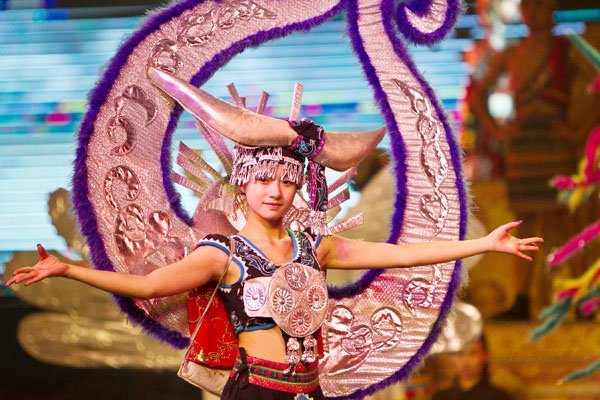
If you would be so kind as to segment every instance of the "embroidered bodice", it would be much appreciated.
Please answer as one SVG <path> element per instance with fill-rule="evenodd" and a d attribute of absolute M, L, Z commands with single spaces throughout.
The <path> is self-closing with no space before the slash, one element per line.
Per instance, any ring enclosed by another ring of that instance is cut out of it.
<path fill-rule="evenodd" d="M 295 268 L 289 268 L 290 264 L 301 264 L 314 270 L 320 275 L 321 271 L 316 254 L 316 248 L 321 240 L 320 236 L 314 237 L 306 232 L 299 232 L 288 230 L 294 248 L 291 262 L 283 264 L 275 264 L 264 255 L 259 248 L 246 238 L 241 235 L 235 235 L 228 237 L 217 234 L 208 235 L 199 242 L 199 246 L 209 245 L 217 247 L 229 255 L 230 240 L 234 240 L 234 252 L 230 268 L 236 267 L 240 269 L 240 278 L 235 282 L 229 285 L 221 284 L 220 291 L 236 335 L 243 331 L 249 331 L 263 329 L 268 329 L 275 326 L 275 322 L 265 310 L 268 299 L 268 284 L 264 283 L 281 267 L 288 266 L 289 274 L 294 274 Z M 286 306 L 284 301 L 282 307 Z"/>

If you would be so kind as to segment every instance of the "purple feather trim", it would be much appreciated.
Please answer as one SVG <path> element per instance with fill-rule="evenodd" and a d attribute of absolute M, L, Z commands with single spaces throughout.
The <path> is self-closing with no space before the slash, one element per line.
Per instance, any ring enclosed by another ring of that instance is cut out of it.
<path fill-rule="evenodd" d="M 92 261 L 96 268 L 104 270 L 115 271 L 107 255 L 99 231 L 94 209 L 88 198 L 89 189 L 87 179 L 88 172 L 86 163 L 88 155 L 87 147 L 93 133 L 94 123 L 103 104 L 122 68 L 126 63 L 129 56 L 140 42 L 149 34 L 156 30 L 163 23 L 196 5 L 198 1 L 189 0 L 171 7 L 152 17 L 124 43 L 117 53 L 111 60 L 102 78 L 90 94 L 89 99 L 89 109 L 84 118 L 79 132 L 77 153 L 74 165 L 73 188 L 73 203 L 84 235 L 90 248 Z M 184 348 L 189 344 L 189 340 L 178 333 L 170 330 L 149 318 L 139 309 L 134 304 L 132 299 L 115 295 L 118 304 L 133 322 L 140 324 L 146 332 L 167 342 L 177 348 Z M 176 203 L 181 210 L 175 191 L 171 184 L 171 190 L 167 189 L 168 198 Z M 184 219 L 189 222 L 189 217 Z"/>
<path fill-rule="evenodd" d="M 87 147 L 93 133 L 94 123 L 103 104 L 128 57 L 141 42 L 164 23 L 202 2 L 202 0 L 187 0 L 172 6 L 150 17 L 141 28 L 132 35 L 121 47 L 117 53 L 111 60 L 103 76 L 89 96 L 89 109 L 84 118 L 79 132 L 78 143 L 74 164 L 73 187 L 73 203 L 84 235 L 90 248 L 92 261 L 96 268 L 104 270 L 115 271 L 108 257 L 98 229 L 98 223 L 94 209 L 88 197 L 89 189 L 87 179 L 88 172 L 86 162 L 88 156 Z M 334 16 L 342 10 L 344 2 L 340 1 L 337 5 L 323 15 L 283 27 L 260 32 L 235 43 L 227 49 L 214 56 L 212 60 L 205 64 L 193 78 L 192 83 L 198 85 L 206 82 L 215 71 L 247 47 L 256 46 L 266 41 L 282 37 L 296 31 L 306 31 Z M 183 208 L 170 176 L 171 172 L 170 147 L 172 136 L 182 109 L 177 105 L 173 111 L 165 133 L 160 160 L 164 187 L 172 208 L 177 216 L 191 225 L 192 221 Z M 189 339 L 165 327 L 151 319 L 134 305 L 133 299 L 121 296 L 115 296 L 118 304 L 133 322 L 141 325 L 146 332 L 167 342 L 177 348 L 185 348 L 189 343 Z"/>
<path fill-rule="evenodd" d="M 446 11 L 446 16 L 441 26 L 437 29 L 429 33 L 424 33 L 414 28 L 408 19 L 406 12 L 407 9 L 411 11 L 417 15 L 422 17 L 428 14 L 434 0 L 412 0 L 406 3 L 400 3 L 397 8 L 396 13 L 396 22 L 398 28 L 406 38 L 411 42 L 419 44 L 432 45 L 442 40 L 448 34 L 455 24 L 461 9 L 461 0 L 448 0 L 448 7 Z M 391 8 L 389 12 L 393 12 Z"/>
<path fill-rule="evenodd" d="M 375 93 L 375 100 L 379 106 L 383 117 L 386 122 L 391 142 L 391 150 L 395 161 L 396 189 L 397 196 L 394 205 L 395 212 L 391 222 L 391 232 L 388 243 L 396 243 L 401 234 L 407 195 L 405 167 L 405 146 L 386 95 L 382 88 L 376 73 L 364 48 L 358 28 L 358 22 L 357 6 L 355 1 L 350 1 L 347 14 L 348 30 L 354 50 L 357 55 L 364 70 L 366 76 Z M 364 291 L 383 270 L 370 270 L 364 274 L 356 281 L 344 286 L 328 286 L 329 297 L 337 300 L 354 296 Z"/>
<path fill-rule="evenodd" d="M 385 93 L 382 88 L 369 57 L 364 48 L 362 39 L 359 34 L 357 22 L 358 18 L 356 0 L 349 0 L 348 15 L 349 34 L 355 51 L 359 58 L 369 82 L 374 90 L 376 100 L 381 109 L 391 137 L 392 151 L 396 160 L 397 188 L 397 193 L 395 205 L 395 213 L 392 220 L 390 238 L 388 242 L 395 243 L 401 233 L 406 196 L 405 155 L 405 148 Z M 444 127 L 451 154 L 451 160 L 456 176 L 456 182 L 459 198 L 461 214 L 459 234 L 460 240 L 464 239 L 467 221 L 467 195 L 461 173 L 461 151 L 451 131 L 444 113 L 432 90 L 418 71 L 412 59 L 401 42 L 397 37 L 390 16 L 393 10 L 393 0 L 382 0 L 381 9 L 385 30 L 393 46 L 395 52 L 406 64 L 409 69 L 420 83 L 426 95 L 430 98 L 438 116 Z M 442 328 L 442 324 L 450 310 L 455 293 L 461 282 L 461 262 L 459 259 L 455 265 L 444 301 L 441 306 L 439 315 L 432 327 L 432 331 L 421 347 L 402 368 L 386 379 L 365 389 L 357 391 L 347 396 L 332 399 L 344 399 L 349 398 L 360 399 L 402 379 L 406 379 L 421 362 L 437 338 Z M 357 282 L 344 287 L 330 288 L 330 297 L 337 299 L 355 295 L 365 289 L 375 278 L 381 272 L 372 270 L 364 274 Z"/>

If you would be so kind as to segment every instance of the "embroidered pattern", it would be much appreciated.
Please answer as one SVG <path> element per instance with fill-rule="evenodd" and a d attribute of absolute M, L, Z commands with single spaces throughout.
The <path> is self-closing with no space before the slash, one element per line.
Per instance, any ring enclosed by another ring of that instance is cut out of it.
<path fill-rule="evenodd" d="M 305 365 L 299 365 L 294 374 L 286 374 L 285 371 L 288 365 L 264 360 L 248 356 L 249 383 L 263 387 L 280 391 L 297 394 L 304 397 L 295 397 L 301 399 L 311 399 L 304 393 L 308 393 L 318 389 L 319 384 L 318 377 L 318 364 L 312 363 L 307 369 Z M 241 367 L 241 362 L 238 358 L 235 363 L 231 376 Z"/>
<path fill-rule="evenodd" d="M 313 252 L 313 246 L 307 234 L 302 234 L 299 241 L 300 242 L 299 246 L 302 250 L 299 259 L 298 263 L 314 268 L 316 263 L 316 256 Z"/>
<path fill-rule="evenodd" d="M 236 251 L 236 255 L 238 255 L 244 260 L 246 265 L 256 269 L 262 274 L 258 276 L 269 276 L 273 274 L 276 269 L 276 265 L 271 262 L 265 258 L 261 256 L 251 247 L 245 244 L 244 242 L 236 240 L 235 247 Z"/>
<path fill-rule="evenodd" d="M 281 267 L 268 260 L 250 241 L 236 234 L 230 238 L 220 235 L 208 235 L 198 245 L 213 245 L 225 251 L 229 246 L 229 240 L 234 240 L 234 253 L 232 266 L 240 266 L 242 276 L 240 280 L 230 285 L 221 286 L 220 290 L 236 333 L 247 330 L 266 329 L 273 327 L 275 323 L 272 318 L 255 316 L 251 317 L 246 314 L 245 307 L 249 310 L 254 311 L 259 309 L 267 303 L 272 310 L 286 317 L 293 312 L 298 305 L 298 301 L 305 303 L 304 309 L 308 314 L 308 320 L 313 320 L 313 312 L 320 314 L 325 313 L 327 293 L 323 290 L 319 291 L 314 288 L 311 297 L 304 294 L 296 297 L 291 292 L 309 287 L 315 286 L 315 276 L 309 279 L 309 275 L 320 275 L 320 268 L 313 247 L 313 240 L 307 233 L 288 231 L 294 243 L 295 253 L 293 263 L 301 263 L 316 271 L 307 275 L 306 271 L 291 271 L 285 278 L 286 282 L 290 282 L 287 290 L 283 288 L 277 295 L 268 298 L 267 287 L 259 288 L 252 282 L 254 278 L 267 277 L 271 276 Z M 304 325 L 299 323 L 307 319 L 300 320 L 298 314 L 297 319 L 298 330 L 302 331 Z"/>

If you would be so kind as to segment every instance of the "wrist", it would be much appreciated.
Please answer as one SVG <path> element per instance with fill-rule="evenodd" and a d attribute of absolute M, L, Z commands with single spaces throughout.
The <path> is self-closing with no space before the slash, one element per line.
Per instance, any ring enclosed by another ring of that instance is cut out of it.
<path fill-rule="evenodd" d="M 64 268 L 63 277 L 71 279 L 74 279 L 73 270 L 76 266 L 66 263 L 64 263 Z"/>
<path fill-rule="evenodd" d="M 488 235 L 484 237 L 479 239 L 481 241 L 481 245 L 482 253 L 491 252 L 495 251 L 496 250 L 494 245 L 493 242 L 489 236 L 490 235 Z"/>

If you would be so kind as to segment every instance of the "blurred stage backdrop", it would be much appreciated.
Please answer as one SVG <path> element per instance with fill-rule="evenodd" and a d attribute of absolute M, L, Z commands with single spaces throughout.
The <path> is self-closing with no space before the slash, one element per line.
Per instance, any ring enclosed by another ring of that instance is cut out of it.
<path fill-rule="evenodd" d="M 596 289 L 600 279 L 589 270 L 600 255 L 595 240 L 562 265 L 548 269 L 545 257 L 600 216 L 598 196 L 592 181 L 579 190 L 558 192 L 547 183 L 557 174 L 575 175 L 589 134 L 600 124 L 600 95 L 591 86 L 599 74 L 600 60 L 582 50 L 600 48 L 600 1 L 556 1 L 481 0 L 467 2 L 467 10 L 448 39 L 433 47 L 410 47 L 413 57 L 443 104 L 465 149 L 465 172 L 471 183 L 473 217 L 469 226 L 469 237 L 479 237 L 501 223 L 524 218 L 519 235 L 543 235 L 547 241 L 531 266 L 506 256 L 490 255 L 469 262 L 469 283 L 461 298 L 477 307 L 484 320 L 484 333 L 489 351 L 490 380 L 518 399 L 600 399 L 600 372 L 559 386 L 555 382 L 570 372 L 592 365 L 600 356 L 600 326 L 596 304 L 589 313 L 563 306 L 556 320 L 566 319 L 559 328 L 531 344 L 528 337 L 539 322 L 538 313 L 557 300 L 557 293 L 575 288 Z M 86 97 L 107 62 L 148 11 L 166 2 L 126 0 L 122 1 L 0 0 L 0 275 L 36 261 L 35 244 L 40 243 L 65 259 L 86 262 L 87 250 L 70 212 L 69 191 L 78 127 L 86 110 Z M 183 354 L 147 337 L 125 320 L 107 294 L 59 278 L 33 288 L 7 289 L 0 280 L 0 368 L 0 399 L 198 399 L 201 393 L 174 375 Z M 342 15 L 304 34 L 296 34 L 244 52 L 215 74 L 203 89 L 228 100 L 226 85 L 233 81 L 253 108 L 263 88 L 271 94 L 269 114 L 282 117 L 288 112 L 295 80 L 304 84 L 302 114 L 333 130 L 360 131 L 374 129 L 384 124 L 348 40 Z M 386 139 L 375 154 L 360 167 L 348 206 L 366 213 L 366 224 L 347 236 L 386 241 L 394 184 L 387 168 Z M 433 393 L 456 385 L 461 379 L 455 354 L 432 356 L 412 380 L 375 395 L 372 399 L 433 398 Z M 199 151 L 208 150 L 189 114 L 183 114 L 173 141 L 173 155 L 180 140 Z M 190 214 L 197 204 L 190 190 L 177 188 Z M 575 34 L 586 44 L 578 47 L 564 35 Z M 338 283 L 359 276 L 339 274 L 330 278 Z M 595 148 L 588 165 L 597 165 Z"/>

